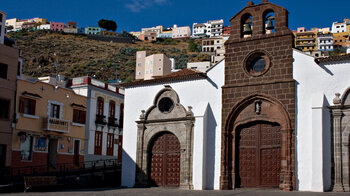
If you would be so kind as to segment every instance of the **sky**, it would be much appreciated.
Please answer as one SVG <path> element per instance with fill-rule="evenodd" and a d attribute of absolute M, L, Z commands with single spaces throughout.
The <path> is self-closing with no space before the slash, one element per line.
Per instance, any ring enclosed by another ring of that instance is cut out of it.
<path fill-rule="evenodd" d="M 117 32 L 126 31 L 139 31 L 144 27 L 151 27 L 159 25 L 166 27 L 170 27 L 176 24 L 179 26 L 192 26 L 193 22 L 203 23 L 209 20 L 224 19 L 224 25 L 229 27 L 229 19 L 247 5 L 248 0 L 84 0 L 8 0 L 4 0 L 0 6 L 0 10 L 7 13 L 7 19 L 14 18 L 25 19 L 37 17 L 48 19 L 50 21 L 67 23 L 69 21 L 73 21 L 77 22 L 79 27 L 93 26 L 97 26 L 97 22 L 102 18 L 116 21 L 118 27 Z M 279 0 L 270 0 L 268 1 L 286 8 L 289 12 L 289 28 L 295 31 L 297 27 L 305 27 L 309 29 L 313 27 L 331 27 L 333 21 L 343 21 L 344 18 L 350 18 L 350 12 L 348 0 Z M 259 4 L 263 0 L 255 0 L 254 3 Z"/>

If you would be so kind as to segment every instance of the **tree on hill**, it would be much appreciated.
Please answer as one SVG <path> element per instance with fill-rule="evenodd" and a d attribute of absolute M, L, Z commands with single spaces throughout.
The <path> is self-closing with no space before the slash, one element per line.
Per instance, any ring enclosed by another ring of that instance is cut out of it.
<path fill-rule="evenodd" d="M 117 28 L 117 26 L 116 22 L 112 20 L 100 19 L 98 22 L 98 26 L 104 29 L 108 30 L 113 31 L 115 32 Z"/>

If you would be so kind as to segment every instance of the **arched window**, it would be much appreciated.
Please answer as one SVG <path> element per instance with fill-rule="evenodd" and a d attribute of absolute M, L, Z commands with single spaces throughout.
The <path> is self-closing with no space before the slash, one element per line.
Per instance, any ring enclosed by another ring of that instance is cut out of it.
<path fill-rule="evenodd" d="M 273 10 L 266 10 L 263 15 L 264 21 L 263 26 L 264 24 L 263 30 L 264 28 L 264 34 L 271 34 L 275 32 L 275 14 Z"/>
<path fill-rule="evenodd" d="M 117 126 L 117 119 L 115 119 L 115 103 L 114 101 L 110 101 L 109 104 L 109 110 L 108 125 L 111 126 Z"/>
<path fill-rule="evenodd" d="M 96 120 L 95 122 L 98 124 L 105 124 L 105 116 L 103 115 L 104 113 L 104 99 L 102 97 L 98 97 L 97 101 Z"/>
<path fill-rule="evenodd" d="M 102 116 L 104 112 L 104 101 L 102 97 L 98 97 L 97 102 L 97 113 L 96 111 L 97 115 L 98 115 Z"/>
<path fill-rule="evenodd" d="M 253 28 L 253 19 L 251 15 L 247 13 L 242 16 L 241 23 L 241 37 L 246 38 L 246 37 L 250 37 L 252 36 Z"/>

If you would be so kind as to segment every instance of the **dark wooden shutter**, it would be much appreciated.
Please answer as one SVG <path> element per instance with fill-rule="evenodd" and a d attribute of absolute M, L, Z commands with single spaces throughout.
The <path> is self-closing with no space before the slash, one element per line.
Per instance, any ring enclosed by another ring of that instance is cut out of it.
<path fill-rule="evenodd" d="M 22 97 L 20 99 L 19 107 L 19 111 L 20 113 L 24 113 L 25 109 L 25 103 L 26 99 Z"/>
<path fill-rule="evenodd" d="M 34 100 L 30 100 L 29 103 L 29 114 L 34 115 L 35 115 L 35 113 L 36 101 Z"/>
<path fill-rule="evenodd" d="M 85 124 L 86 122 L 86 111 L 80 111 L 80 122 L 81 124 Z"/>

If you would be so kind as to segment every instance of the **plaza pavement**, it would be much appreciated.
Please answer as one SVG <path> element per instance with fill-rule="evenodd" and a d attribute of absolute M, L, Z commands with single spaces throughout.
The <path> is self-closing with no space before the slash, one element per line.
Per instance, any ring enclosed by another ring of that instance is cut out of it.
<path fill-rule="evenodd" d="M 302 192 L 287 192 L 271 189 L 237 189 L 233 191 L 229 190 L 222 191 L 220 190 L 216 191 L 208 190 L 201 191 L 189 190 L 183 190 L 175 188 L 111 188 L 109 189 L 91 189 L 73 190 L 58 192 L 32 192 L 22 193 L 0 194 L 3 195 L 21 195 L 30 196 L 34 195 L 43 196 L 52 196 L 56 195 L 61 196 L 94 196 L 101 195 L 106 196 L 110 195 L 125 196 L 163 196 L 161 195 L 170 196 L 228 196 L 281 196 L 339 196 L 349 196 L 350 193 L 340 193 L 328 192 L 324 193 Z"/>

